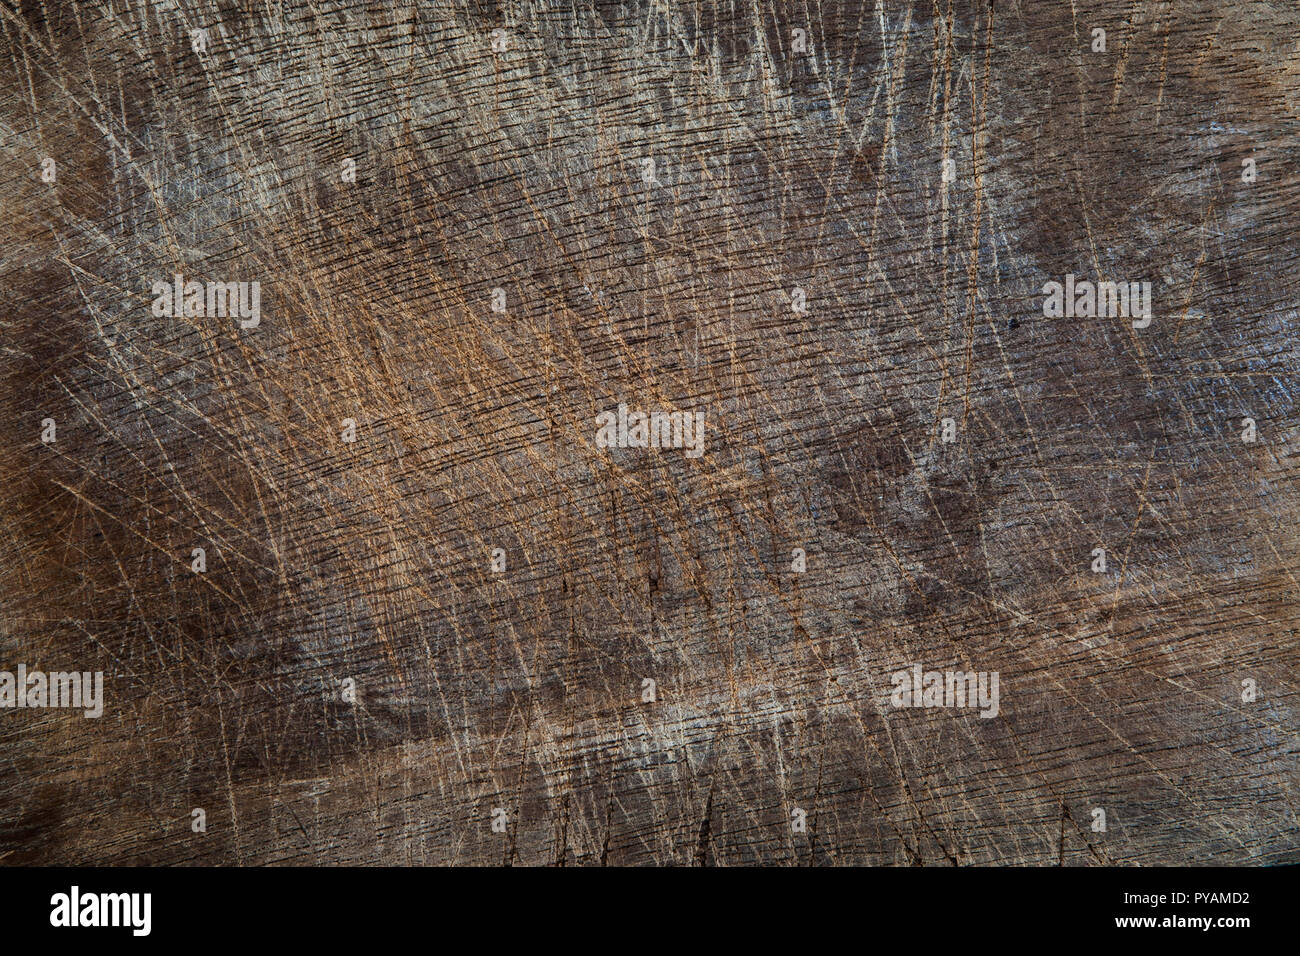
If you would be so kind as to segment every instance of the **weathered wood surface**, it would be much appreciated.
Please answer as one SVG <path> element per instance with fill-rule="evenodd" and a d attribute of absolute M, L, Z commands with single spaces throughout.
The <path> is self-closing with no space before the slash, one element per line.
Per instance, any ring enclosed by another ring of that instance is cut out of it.
<path fill-rule="evenodd" d="M 0 710 L 0 863 L 1041 864 L 1269 863 L 1300 860 L 1297 759 L 1297 256 L 1300 11 L 1292 1 L 683 3 L 38 2 L 0 7 L 0 209 L 3 215 L 0 423 L 0 666 L 105 671 L 105 715 L 96 721 L 64 710 Z M 705 454 L 595 447 L 595 416 L 617 406 L 707 412 Z M 891 673 L 911 666 L 999 672 L 1001 713 L 890 707 Z M 1044 318 L 1043 284 L 1067 275 L 1153 282 L 1154 320 Z M 153 316 L 151 282 L 179 273 L 201 280 L 261 281 L 262 322 Z M 191 572 L 192 548 L 206 548 L 207 572 Z"/>

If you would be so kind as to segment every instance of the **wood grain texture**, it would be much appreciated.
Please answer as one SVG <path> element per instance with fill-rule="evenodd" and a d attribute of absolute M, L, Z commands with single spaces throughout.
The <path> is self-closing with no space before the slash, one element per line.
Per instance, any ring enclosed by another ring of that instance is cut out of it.
<path fill-rule="evenodd" d="M 0 864 L 1231 864 L 1300 862 L 1298 697 L 1297 224 L 1300 213 L 1300 10 L 1291 0 L 674 2 L 31 1 L 0 6 L 0 285 L 8 308 L 0 316 L 0 665 L 105 671 L 105 715 L 0 710 Z M 619 404 L 706 413 L 706 454 L 595 447 L 595 416 Z M 1000 713 L 890 707 L 891 673 L 911 666 L 999 672 Z M 1155 320 L 1044 318 L 1043 285 L 1066 276 L 1152 281 Z M 262 323 L 152 315 L 152 282 L 186 278 L 262 283 Z M 192 548 L 206 548 L 207 572 L 190 572 Z"/>

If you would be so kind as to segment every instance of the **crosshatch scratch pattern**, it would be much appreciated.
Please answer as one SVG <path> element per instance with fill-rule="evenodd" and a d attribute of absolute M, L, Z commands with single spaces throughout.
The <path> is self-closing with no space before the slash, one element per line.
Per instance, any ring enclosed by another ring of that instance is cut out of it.
<path fill-rule="evenodd" d="M 9 1 L 0 6 L 0 379 L 0 670 L 103 672 L 103 716 L 39 704 L 0 710 L 0 864 L 1106 865 L 1300 862 L 1298 706 L 1297 217 L 1300 213 L 1300 10 L 1290 0 L 733 2 Z M 995 715 L 941 699 L 899 707 L 898 681 L 933 671 L 997 676 Z M 1149 283 L 1150 320 L 1093 304 L 1052 313 L 1048 286 Z M 637 445 L 636 414 L 662 413 L 662 447 Z"/>

